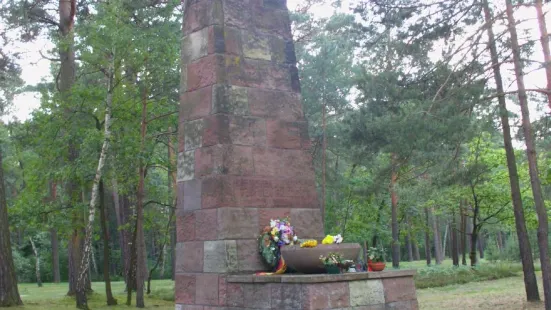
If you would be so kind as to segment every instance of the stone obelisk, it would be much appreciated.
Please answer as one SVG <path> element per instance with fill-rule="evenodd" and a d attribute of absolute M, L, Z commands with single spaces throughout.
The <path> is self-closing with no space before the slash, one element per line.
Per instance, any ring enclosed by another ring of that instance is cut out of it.
<path fill-rule="evenodd" d="M 301 107 L 300 86 L 286 0 L 187 0 L 183 25 L 181 87 L 179 130 L 176 281 L 175 293 L 177 309 L 203 310 L 226 307 L 226 275 L 237 273 L 252 273 L 264 269 L 258 253 L 257 238 L 262 227 L 268 225 L 271 218 L 289 217 L 299 238 L 320 238 L 324 231 L 315 185 L 315 180 L 306 121 Z"/>

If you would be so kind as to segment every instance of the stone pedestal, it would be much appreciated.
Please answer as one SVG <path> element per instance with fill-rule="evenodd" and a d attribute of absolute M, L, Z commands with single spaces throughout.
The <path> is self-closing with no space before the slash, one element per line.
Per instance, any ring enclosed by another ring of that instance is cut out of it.
<path fill-rule="evenodd" d="M 340 309 L 353 310 L 417 310 L 418 306 L 413 278 L 415 271 L 410 270 L 361 273 L 352 273 L 336 275 L 286 275 L 265 277 L 261 276 L 228 276 L 225 296 L 227 307 L 222 309 L 268 309 L 291 310 Z"/>
<path fill-rule="evenodd" d="M 203 310 L 226 306 L 227 274 L 250 273 L 264 269 L 257 251 L 257 238 L 262 227 L 269 224 L 270 218 L 289 217 L 299 238 L 323 238 L 323 227 L 316 190 L 307 126 L 301 106 L 300 87 L 288 12 L 285 0 L 187 0 L 183 27 L 178 169 L 177 250 L 175 299 L 180 309 Z"/>

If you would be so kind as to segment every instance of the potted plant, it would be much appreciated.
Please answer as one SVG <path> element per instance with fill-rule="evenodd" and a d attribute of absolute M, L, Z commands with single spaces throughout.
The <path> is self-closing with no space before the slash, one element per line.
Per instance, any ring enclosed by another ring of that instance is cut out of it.
<path fill-rule="evenodd" d="M 368 258 L 369 256 L 368 266 L 374 271 L 381 271 L 385 269 L 386 263 L 385 264 L 386 253 L 384 248 L 380 248 L 370 247 L 368 251 Z"/>
<path fill-rule="evenodd" d="M 343 256 L 339 253 L 334 252 L 330 252 L 326 257 L 322 255 L 320 259 L 324 265 L 326 270 L 328 274 L 338 274 L 342 272 L 341 268 L 343 260 Z"/>

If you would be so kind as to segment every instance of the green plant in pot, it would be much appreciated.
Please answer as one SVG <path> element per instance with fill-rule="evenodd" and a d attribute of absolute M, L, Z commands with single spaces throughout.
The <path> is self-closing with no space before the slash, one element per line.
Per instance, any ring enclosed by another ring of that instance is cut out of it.
<path fill-rule="evenodd" d="M 327 272 L 327 273 L 332 274 L 337 274 L 341 273 L 341 267 L 344 260 L 342 254 L 334 252 L 330 252 L 327 256 L 320 255 L 320 259 L 324 265 Z"/>
<path fill-rule="evenodd" d="M 381 271 L 385 269 L 386 263 L 386 252 L 384 248 L 380 247 L 370 247 L 368 251 L 368 266 L 370 270 L 375 271 Z"/>

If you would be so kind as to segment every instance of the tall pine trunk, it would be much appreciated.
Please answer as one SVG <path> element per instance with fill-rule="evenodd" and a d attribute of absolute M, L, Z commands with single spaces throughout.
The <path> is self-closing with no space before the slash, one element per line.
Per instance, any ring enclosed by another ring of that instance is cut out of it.
<path fill-rule="evenodd" d="M 92 188 L 89 210 L 88 221 L 86 226 L 83 253 L 80 263 L 79 273 L 77 281 L 76 294 L 76 306 L 80 309 L 89 309 L 87 302 L 86 291 L 86 280 L 88 271 L 88 267 L 90 263 L 90 255 L 92 251 L 92 238 L 94 227 L 96 208 L 100 199 L 100 191 L 99 189 L 105 163 L 107 158 L 111 137 L 111 113 L 113 97 L 113 91 L 114 83 L 113 79 L 114 61 L 114 52 L 112 51 L 107 55 L 109 63 L 109 67 L 107 71 L 107 89 L 104 126 L 104 136 L 101 151 L 99 157 Z"/>
<path fill-rule="evenodd" d="M 103 279 L 104 279 L 107 302 L 107 306 L 117 305 L 117 300 L 113 296 L 111 287 L 110 272 L 110 252 L 108 219 L 108 215 L 104 197 L 105 193 L 103 180 L 100 180 L 99 187 L 99 199 L 100 217 L 102 233 L 103 245 Z"/>
<path fill-rule="evenodd" d="M 52 253 L 52 262 L 53 282 L 56 283 L 60 283 L 60 276 L 59 255 L 59 249 L 57 231 L 54 227 L 50 229 L 50 234 Z"/>
<path fill-rule="evenodd" d="M 442 262 L 442 244 L 440 238 L 440 236 L 438 218 L 434 213 L 435 212 L 431 212 L 432 214 L 432 219 L 433 239 L 435 251 L 434 255 L 435 257 L 435 261 L 436 265 L 440 265 Z"/>
<path fill-rule="evenodd" d="M 412 242 L 413 246 L 414 254 L 414 259 L 415 261 L 419 261 L 421 259 L 420 256 L 419 247 L 416 239 Z"/>
<path fill-rule="evenodd" d="M 466 256 L 467 250 L 467 219 L 466 212 L 463 201 L 460 202 L 461 229 L 461 238 L 462 260 L 462 265 L 466 266 L 467 264 Z"/>
<path fill-rule="evenodd" d="M 425 235 L 425 253 L 427 266 L 431 266 L 431 256 L 430 235 L 430 231 L 431 227 L 430 222 L 430 216 L 429 209 L 425 207 L 424 209 L 425 213 L 425 220 L 426 224 Z"/>
<path fill-rule="evenodd" d="M 537 157 L 532 126 L 530 120 L 527 95 L 525 90 L 522 63 L 520 47 L 518 41 L 515 19 L 513 15 L 513 7 L 512 0 L 506 0 L 506 7 L 508 22 L 508 28 L 510 33 L 516 79 L 518 90 L 518 95 L 522 118 L 522 127 L 524 135 L 533 198 L 538 218 L 538 232 L 537 232 L 544 291 L 545 309 L 551 309 L 551 264 L 549 254 L 548 229 L 548 220 L 547 211 L 544 203 L 539 176 L 537 162 Z"/>
<path fill-rule="evenodd" d="M 397 173 L 397 165 L 396 154 L 391 154 L 392 167 L 390 184 L 391 208 L 391 219 L 392 241 L 392 262 L 393 268 L 399 268 L 400 256 L 400 246 L 398 226 L 398 196 L 396 190 L 396 185 L 398 176 Z"/>
<path fill-rule="evenodd" d="M 452 213 L 452 221 L 450 229 L 450 233 L 451 251 L 452 262 L 454 266 L 459 266 L 459 253 L 458 248 L 457 221 L 457 217 L 454 209 Z"/>
<path fill-rule="evenodd" d="M 544 66 L 546 74 L 547 86 L 547 91 L 548 105 L 551 110 L 551 54 L 549 44 L 549 35 L 547 30 L 545 16 L 543 10 L 543 0 L 536 0 L 535 3 L 540 33 L 540 41 L 544 58 Z"/>
<path fill-rule="evenodd" d="M 3 166 L 2 149 L 0 144 L 0 263 L 0 307 L 6 307 L 22 305 L 22 302 L 19 294 L 16 273 L 12 253 L 11 242 L 11 238 L 9 229 L 8 214 L 6 196 L 4 181 Z"/>
<path fill-rule="evenodd" d="M 409 222 L 409 215 L 406 214 L 406 222 L 408 226 L 407 230 L 406 239 L 406 245 L 408 252 L 408 261 L 411 262 L 413 261 L 413 250 L 411 237 L 411 233 L 409 227 L 411 227 L 410 223 Z"/>
<path fill-rule="evenodd" d="M 145 185 L 145 173 L 146 169 L 144 160 L 140 158 L 139 169 L 139 179 L 137 196 L 136 219 L 136 281 L 136 307 L 141 308 L 145 307 L 144 298 L 144 282 L 146 278 L 145 272 L 146 268 L 145 264 L 146 260 L 145 254 L 146 248 L 145 250 L 144 221 L 144 207 Z M 142 97 L 142 107 L 141 130 L 141 142 L 140 153 L 145 152 L 145 143 L 147 128 L 147 91 L 144 85 Z"/>

